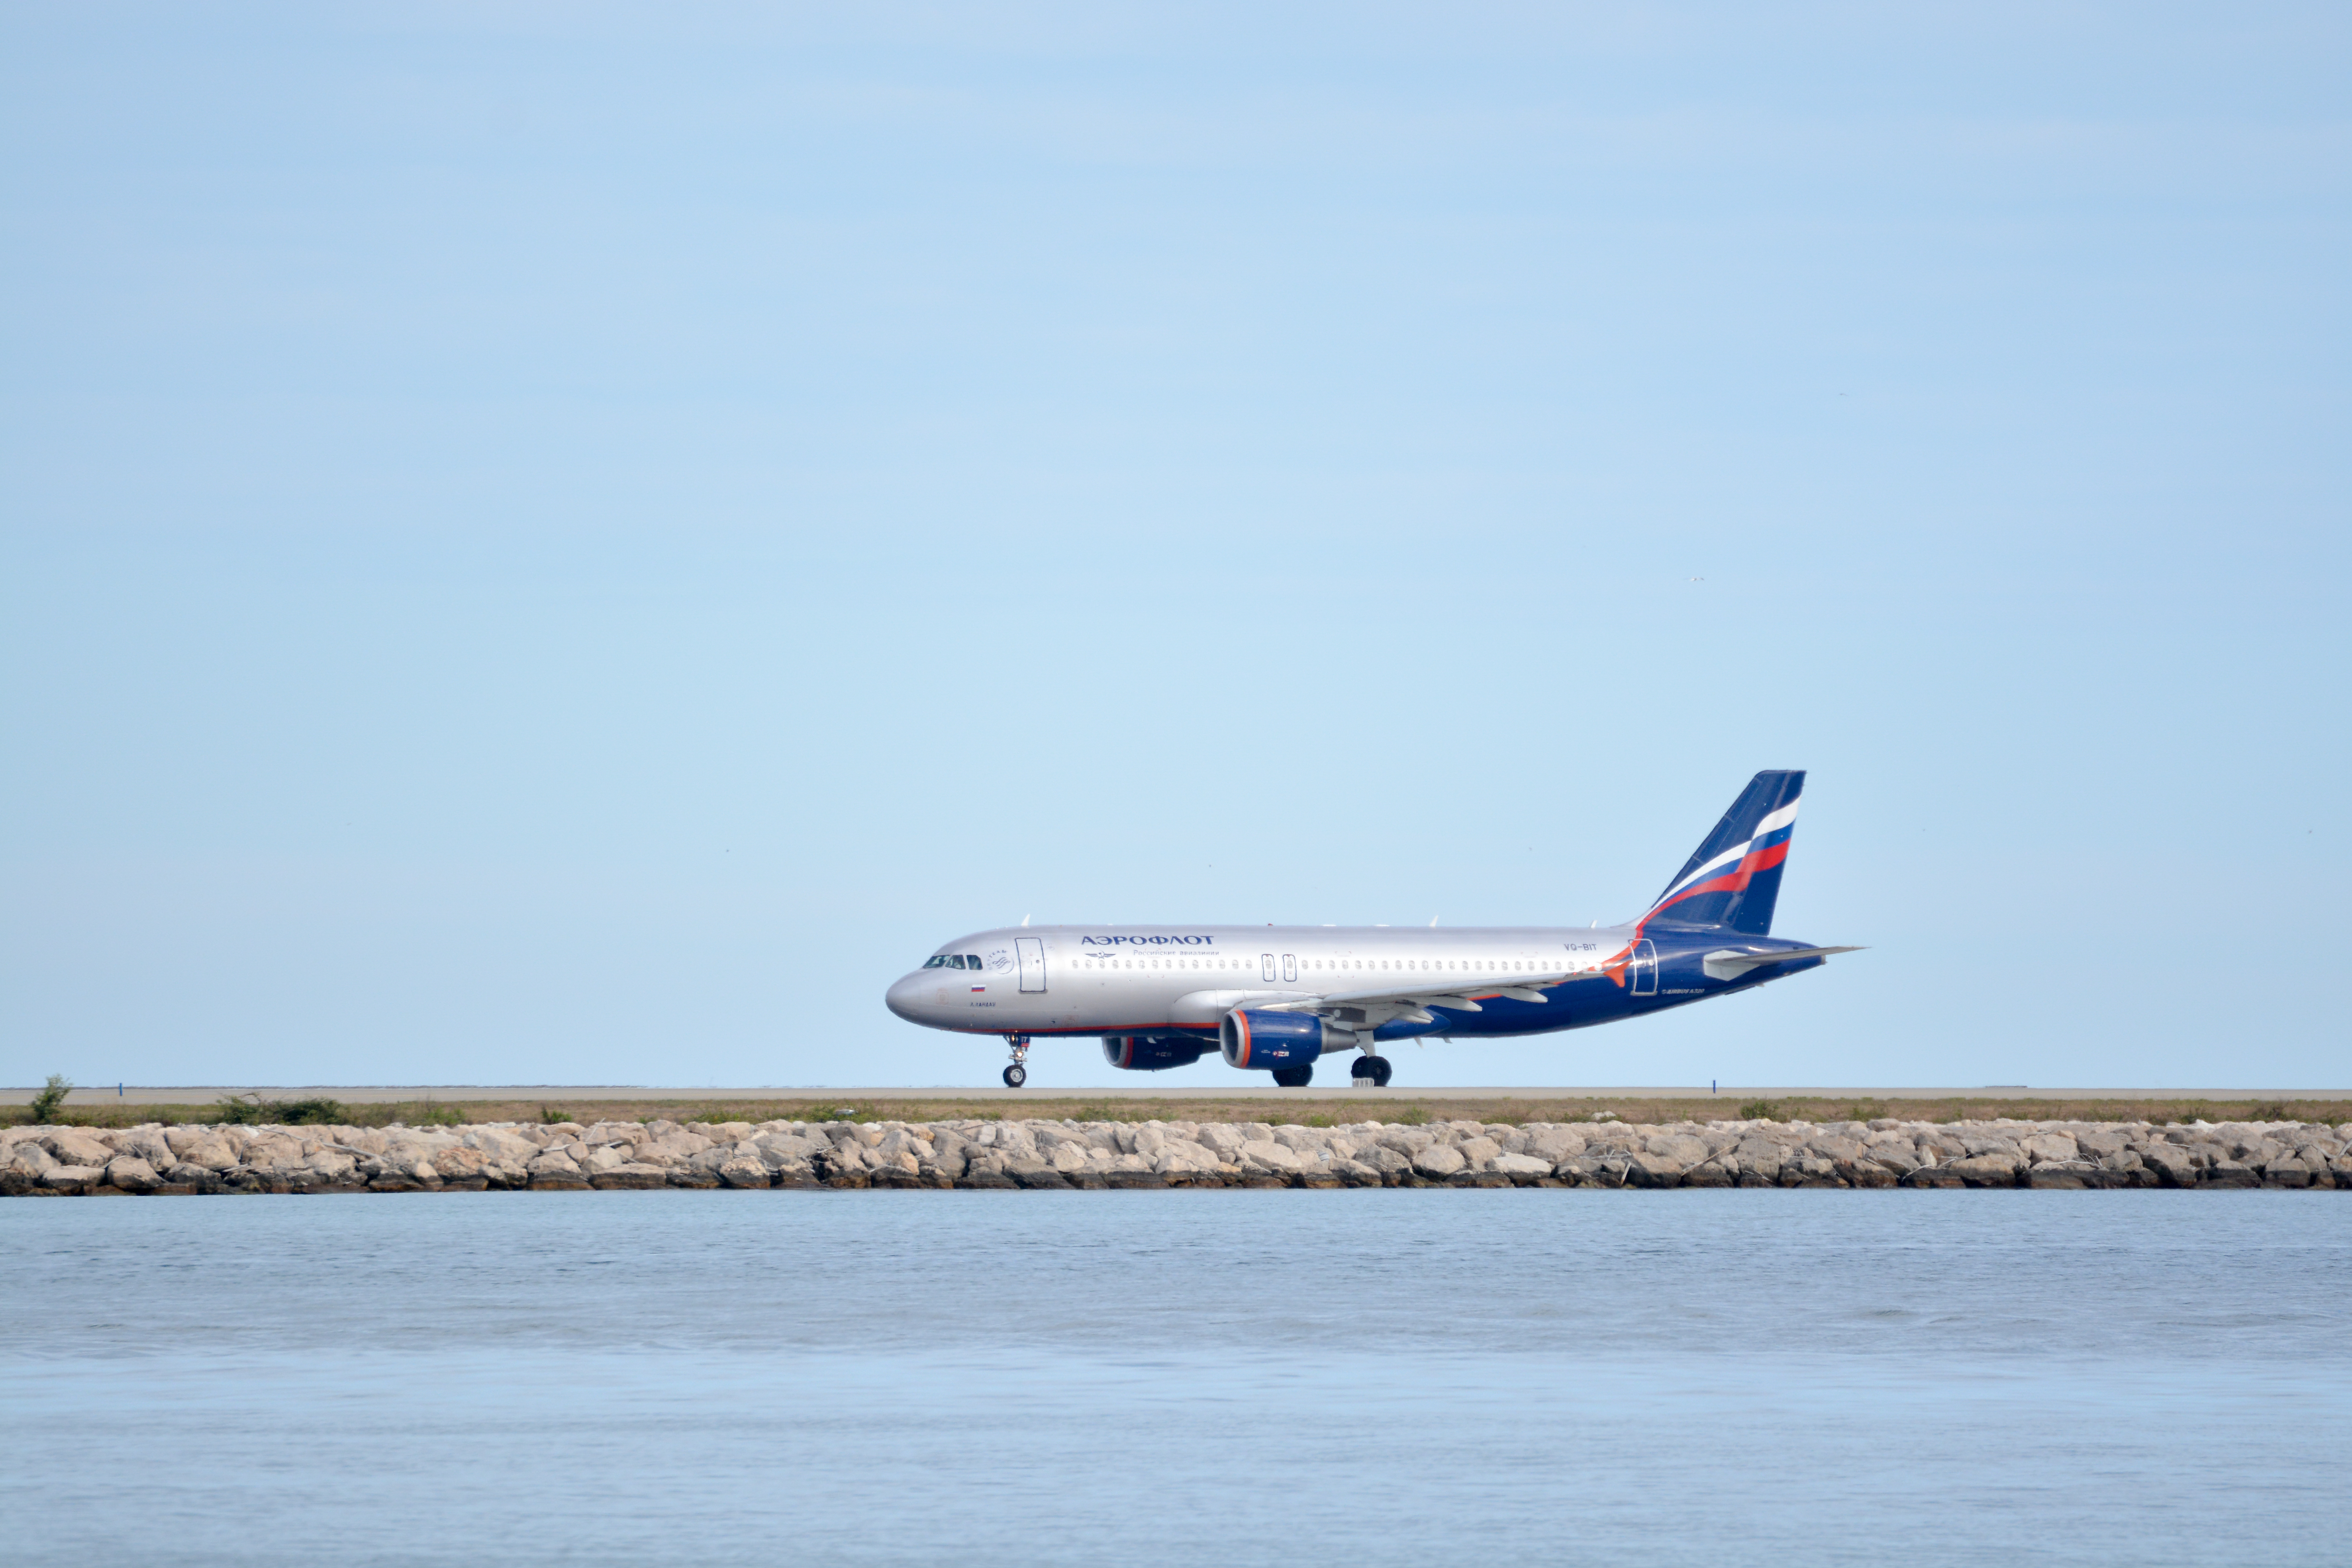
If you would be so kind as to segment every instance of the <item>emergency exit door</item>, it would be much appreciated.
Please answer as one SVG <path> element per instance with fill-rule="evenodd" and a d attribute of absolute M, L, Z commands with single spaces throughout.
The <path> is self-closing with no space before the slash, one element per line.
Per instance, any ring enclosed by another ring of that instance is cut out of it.
<path fill-rule="evenodd" d="M 1645 939 L 1638 944 L 1631 964 L 1632 975 L 1631 994 L 1638 996 L 1654 995 L 1657 992 L 1658 963 L 1654 943 Z"/>

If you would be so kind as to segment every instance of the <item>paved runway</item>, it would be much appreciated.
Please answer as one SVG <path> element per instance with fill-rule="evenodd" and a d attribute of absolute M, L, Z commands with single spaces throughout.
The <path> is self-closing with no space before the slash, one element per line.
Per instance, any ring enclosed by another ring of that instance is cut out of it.
<path fill-rule="evenodd" d="M 682 1100 L 744 1101 L 835 1099 L 851 1102 L 900 1099 L 997 1100 L 1192 1100 L 1283 1098 L 1361 1100 L 1408 1097 L 1426 1100 L 1709 1099 L 1732 1104 L 1753 1100 L 1827 1099 L 1880 1101 L 2026 1097 L 2036 1100 L 2284 1100 L 2347 1098 L 2352 1090 L 2308 1089 L 2104 1088 L 1990 1085 L 1927 1088 L 1871 1087 L 1642 1086 L 1423 1086 L 1398 1083 L 1388 1089 L 1359 1089 L 1339 1081 L 1286 1092 L 1264 1083 L 1213 1087 L 1166 1080 L 1113 1087 L 1061 1086 L 1036 1082 L 1020 1091 L 992 1085 L 685 1087 L 563 1085 L 291 1086 L 79 1086 L 66 1102 L 76 1107 L 107 1104 L 206 1104 L 234 1093 L 279 1100 L 324 1096 L 351 1105 L 425 1100 L 460 1102 L 534 1100 L 553 1098 L 580 1102 Z M 0 1089 L 0 1104 L 23 1105 L 37 1092 L 33 1088 Z"/>

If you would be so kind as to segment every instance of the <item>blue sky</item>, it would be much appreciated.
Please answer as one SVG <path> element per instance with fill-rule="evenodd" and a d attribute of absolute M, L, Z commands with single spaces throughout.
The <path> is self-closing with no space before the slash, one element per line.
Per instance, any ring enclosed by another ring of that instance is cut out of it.
<path fill-rule="evenodd" d="M 1812 770 L 1778 930 L 1872 951 L 1747 999 L 1528 1044 L 1402 1049 L 1400 1082 L 2345 1085 L 2347 398 L 2347 16 L 2340 6 L 92 6 L 8 8 L 0 21 L 0 1080 L 984 1084 L 1003 1050 L 899 1025 L 880 991 L 949 936 L 1017 920 L 1576 922 L 1637 912 L 1758 767 Z M 1128 1082 L 1086 1042 L 1039 1047 L 1039 1085 Z"/>

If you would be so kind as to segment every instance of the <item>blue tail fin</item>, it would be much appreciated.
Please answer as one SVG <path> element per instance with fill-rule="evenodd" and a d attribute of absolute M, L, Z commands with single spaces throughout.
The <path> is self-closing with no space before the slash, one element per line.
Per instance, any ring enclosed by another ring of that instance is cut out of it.
<path fill-rule="evenodd" d="M 1749 935 L 1769 935 L 1805 775 L 1803 771 L 1768 771 L 1758 773 L 1657 900 L 1644 920 L 1727 929 Z"/>

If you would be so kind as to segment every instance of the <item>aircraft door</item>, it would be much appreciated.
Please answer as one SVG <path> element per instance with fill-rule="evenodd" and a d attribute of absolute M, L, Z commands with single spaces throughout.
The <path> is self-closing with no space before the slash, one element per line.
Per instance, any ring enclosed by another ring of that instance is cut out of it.
<path fill-rule="evenodd" d="M 1043 993 L 1046 990 L 1045 969 L 1041 938 L 1016 938 L 1014 943 L 1018 963 L 1020 993 Z"/>
<path fill-rule="evenodd" d="M 1285 982 L 1294 982 L 1297 979 L 1297 955 L 1286 953 L 1282 956 L 1282 975 Z"/>
<path fill-rule="evenodd" d="M 1264 982 L 1272 983 L 1276 979 L 1276 958 L 1272 953 L 1264 953 L 1261 960 L 1262 976 Z"/>
<path fill-rule="evenodd" d="M 1637 996 L 1655 995 L 1657 992 L 1658 963 L 1654 943 L 1644 939 L 1638 944 L 1631 965 L 1632 973 L 1631 994 Z"/>

